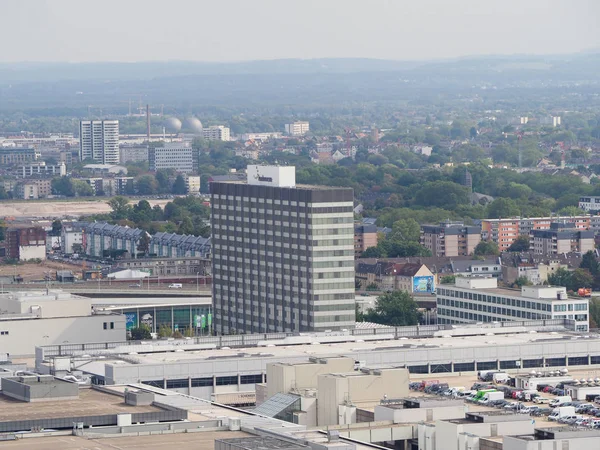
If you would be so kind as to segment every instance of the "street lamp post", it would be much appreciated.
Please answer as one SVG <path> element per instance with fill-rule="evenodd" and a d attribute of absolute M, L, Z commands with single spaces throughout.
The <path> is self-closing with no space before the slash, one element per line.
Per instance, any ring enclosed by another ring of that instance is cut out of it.
<path fill-rule="evenodd" d="M 200 272 L 197 272 L 196 281 L 197 281 L 196 285 L 197 283 L 197 293 L 199 290 L 199 276 Z"/>

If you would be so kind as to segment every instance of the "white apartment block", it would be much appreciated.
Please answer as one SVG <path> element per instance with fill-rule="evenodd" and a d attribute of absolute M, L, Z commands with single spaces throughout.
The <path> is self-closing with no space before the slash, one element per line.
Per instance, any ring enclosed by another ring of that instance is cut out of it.
<path fill-rule="evenodd" d="M 583 210 L 588 212 L 591 211 L 600 211 L 600 196 L 583 196 L 579 198 L 578 207 Z"/>
<path fill-rule="evenodd" d="M 164 147 L 152 148 L 148 150 L 149 164 L 150 171 L 157 171 L 163 169 L 175 169 L 177 172 L 188 173 L 194 172 L 197 168 L 197 151 L 191 147 L 178 144 L 172 144 Z"/>
<path fill-rule="evenodd" d="M 285 130 L 286 134 L 293 136 L 300 136 L 306 134 L 309 130 L 309 121 L 296 121 L 296 122 L 285 124 Z"/>
<path fill-rule="evenodd" d="M 185 175 L 184 178 L 186 186 L 187 193 L 189 194 L 196 195 L 200 193 L 200 187 L 201 181 L 200 176 L 193 176 Z"/>
<path fill-rule="evenodd" d="M 575 321 L 575 327 L 576 331 L 584 332 L 589 330 L 589 300 L 585 298 L 569 298 L 565 287 L 547 286 L 523 286 L 520 291 L 515 289 L 498 288 L 497 279 L 492 277 L 458 277 L 454 285 L 440 285 L 436 291 L 437 312 L 439 324 L 457 324 L 461 323 L 556 319 L 570 319 Z"/>
<path fill-rule="evenodd" d="M 120 162 L 119 139 L 119 120 L 87 120 L 85 121 L 80 121 L 80 158 L 82 161 L 86 159 L 91 159 L 102 164 L 117 164 Z"/>
<path fill-rule="evenodd" d="M 217 126 L 211 126 L 207 128 L 202 128 L 202 135 L 205 140 L 230 141 L 230 128 L 220 125 Z"/>

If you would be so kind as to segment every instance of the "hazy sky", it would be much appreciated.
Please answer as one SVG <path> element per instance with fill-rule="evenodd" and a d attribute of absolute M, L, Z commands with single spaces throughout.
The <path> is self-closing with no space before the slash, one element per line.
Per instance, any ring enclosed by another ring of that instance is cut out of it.
<path fill-rule="evenodd" d="M 573 52 L 600 47 L 600 0 L 226 0 L 0 0 L 2 23 L 0 27 L 0 61 L 114 61 L 181 60 L 220 61 L 289 58 L 368 57 L 390 59 L 422 59 L 468 55 L 525 53 L 538 54 Z"/>

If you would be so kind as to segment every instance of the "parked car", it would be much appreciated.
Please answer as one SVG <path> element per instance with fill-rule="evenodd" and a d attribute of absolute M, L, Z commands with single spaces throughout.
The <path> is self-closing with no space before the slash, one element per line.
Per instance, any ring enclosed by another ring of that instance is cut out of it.
<path fill-rule="evenodd" d="M 552 413 L 552 409 L 550 408 L 540 408 L 532 412 L 533 417 L 534 416 L 548 416 Z"/>
<path fill-rule="evenodd" d="M 548 404 L 550 403 L 552 399 L 545 397 L 538 396 L 533 399 L 534 404 L 535 403 L 540 404 Z"/>
<path fill-rule="evenodd" d="M 140 283 L 136 283 L 134 284 L 130 284 L 129 287 L 132 288 L 137 288 L 141 287 L 141 284 Z"/>

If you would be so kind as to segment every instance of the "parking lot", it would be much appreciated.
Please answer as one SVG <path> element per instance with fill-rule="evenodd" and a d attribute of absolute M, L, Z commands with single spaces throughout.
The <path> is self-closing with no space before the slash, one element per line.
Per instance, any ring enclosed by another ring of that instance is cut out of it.
<path fill-rule="evenodd" d="M 600 381 L 597 371 L 573 371 L 568 374 L 574 380 L 558 383 L 554 386 L 548 386 L 543 383 L 544 378 L 540 378 L 539 389 L 524 390 L 513 387 L 515 373 L 504 377 L 504 382 L 484 381 L 472 375 L 466 376 L 452 376 L 436 378 L 430 378 L 418 381 L 418 375 L 411 375 L 410 388 L 414 395 L 430 394 L 464 399 L 470 411 L 495 410 L 502 410 L 519 414 L 529 414 L 535 422 L 537 427 L 562 426 L 566 425 L 582 428 L 593 428 L 600 429 L 600 395 L 594 399 L 582 400 L 574 400 L 564 394 L 564 384 L 578 384 L 587 383 L 591 386 L 600 386 Z"/>

